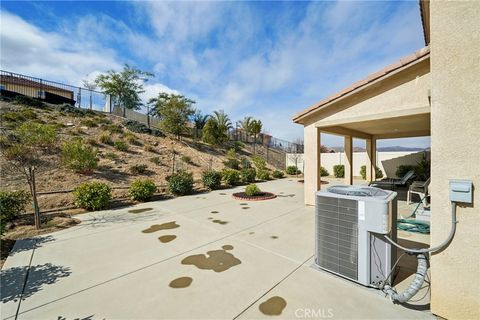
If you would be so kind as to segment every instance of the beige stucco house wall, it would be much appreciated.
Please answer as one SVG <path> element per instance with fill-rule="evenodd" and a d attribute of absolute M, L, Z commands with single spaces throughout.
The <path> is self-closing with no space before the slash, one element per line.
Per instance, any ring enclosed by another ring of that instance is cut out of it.
<path fill-rule="evenodd" d="M 432 255 L 431 262 L 432 289 L 431 296 L 431 309 L 433 313 L 448 319 L 479 319 L 480 315 L 480 17 L 480 1 L 443 2 L 431 1 L 430 6 L 430 16 L 432 99 L 431 128 L 432 171 L 431 196 L 432 209 L 431 224 L 431 244 L 440 244 L 447 236 L 450 226 L 450 204 L 448 190 L 448 179 L 466 179 L 473 180 L 474 188 L 474 205 L 457 208 L 457 231 L 453 240 L 446 250 Z"/>

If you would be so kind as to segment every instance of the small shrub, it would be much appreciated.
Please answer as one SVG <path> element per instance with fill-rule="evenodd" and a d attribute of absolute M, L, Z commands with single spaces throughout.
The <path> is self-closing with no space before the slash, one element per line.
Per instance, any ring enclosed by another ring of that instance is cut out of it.
<path fill-rule="evenodd" d="M 29 203 L 30 196 L 27 192 L 23 191 L 0 191 L 0 235 L 3 235 L 7 223 L 13 220 L 25 211 L 25 206 Z"/>
<path fill-rule="evenodd" d="M 185 195 L 191 193 L 193 190 L 193 177 L 192 173 L 184 171 L 180 171 L 168 177 L 168 189 L 172 194 L 177 195 Z"/>
<path fill-rule="evenodd" d="M 279 170 L 274 170 L 272 174 L 273 178 L 279 179 L 284 178 L 284 172 Z"/>
<path fill-rule="evenodd" d="M 126 141 L 128 143 L 132 145 L 138 145 L 139 143 L 136 135 L 133 134 L 129 132 L 126 132 L 123 136 L 123 137 Z"/>
<path fill-rule="evenodd" d="M 157 165 L 161 165 L 162 164 L 161 161 L 160 157 L 153 157 L 149 159 L 151 162 Z"/>
<path fill-rule="evenodd" d="M 239 141 L 235 141 L 233 147 L 236 152 L 238 152 L 245 148 L 245 144 Z"/>
<path fill-rule="evenodd" d="M 128 149 L 128 145 L 125 142 L 121 140 L 118 140 L 114 142 L 114 145 L 115 149 L 116 149 L 123 152 L 127 152 L 129 148 Z"/>
<path fill-rule="evenodd" d="M 265 170 L 266 168 L 266 162 L 264 158 L 260 156 L 256 155 L 251 158 L 257 170 Z"/>
<path fill-rule="evenodd" d="M 153 146 L 147 143 L 145 143 L 144 146 L 144 151 L 149 152 L 154 152 L 155 150 Z"/>
<path fill-rule="evenodd" d="M 222 179 L 222 173 L 214 170 L 208 170 L 202 173 L 202 181 L 205 187 L 209 189 L 214 190 L 220 188 Z"/>
<path fill-rule="evenodd" d="M 241 182 L 244 183 L 250 183 L 255 182 L 256 174 L 256 169 L 254 168 L 243 168 L 240 172 L 241 178 Z"/>
<path fill-rule="evenodd" d="M 133 132 L 153 135 L 159 137 L 164 137 L 165 135 L 159 130 L 152 128 L 148 128 L 148 126 L 144 124 L 134 120 L 127 120 L 123 122 L 123 125 L 129 130 Z"/>
<path fill-rule="evenodd" d="M 107 131 L 113 134 L 117 133 L 118 134 L 122 133 L 123 132 L 123 128 L 119 125 L 113 124 L 106 124 L 102 125 L 102 128 Z"/>
<path fill-rule="evenodd" d="M 224 169 L 222 172 L 222 178 L 225 183 L 232 186 L 235 185 L 237 185 L 240 181 L 240 173 L 238 170 L 232 169 Z"/>
<path fill-rule="evenodd" d="M 184 163 L 190 164 L 192 161 L 191 157 L 189 156 L 182 156 L 181 159 Z"/>
<path fill-rule="evenodd" d="M 105 132 L 102 132 L 99 139 L 101 143 L 108 145 L 112 145 L 112 147 L 114 143 L 109 132 L 103 131 Z"/>
<path fill-rule="evenodd" d="M 365 181 L 366 177 L 366 165 L 362 165 L 360 169 L 360 174 L 363 180 L 364 179 Z M 382 178 L 383 176 L 383 172 L 377 166 L 376 168 L 376 178 Z"/>
<path fill-rule="evenodd" d="M 337 178 L 344 178 L 345 172 L 345 166 L 343 165 L 335 165 L 333 166 L 334 176 Z"/>
<path fill-rule="evenodd" d="M 61 156 L 62 162 L 64 166 L 77 172 L 90 172 L 96 168 L 98 163 L 97 154 L 97 150 L 93 148 L 89 145 L 84 144 L 83 140 L 79 139 L 75 139 L 71 141 L 64 142 L 61 149 Z"/>
<path fill-rule="evenodd" d="M 293 166 L 288 166 L 286 169 L 286 173 L 290 175 L 294 175 L 302 173 L 301 172 L 297 167 L 292 165 Z"/>
<path fill-rule="evenodd" d="M 75 188 L 73 192 L 75 199 L 75 205 L 82 208 L 89 210 L 99 210 L 103 209 L 107 207 L 111 198 L 111 188 L 107 184 L 99 182 L 86 182 Z"/>
<path fill-rule="evenodd" d="M 92 137 L 89 137 L 85 139 L 85 143 L 92 146 L 97 146 L 98 144 L 96 139 Z"/>
<path fill-rule="evenodd" d="M 12 111 L 1 114 L 1 119 L 6 122 L 11 122 L 16 123 L 23 122 L 25 121 L 38 119 L 37 114 L 30 108 L 22 108 L 21 110 L 17 111 Z"/>
<path fill-rule="evenodd" d="M 128 193 L 132 200 L 139 201 L 146 201 L 150 199 L 154 194 L 157 190 L 157 188 L 155 184 L 152 180 L 144 179 L 146 180 L 137 180 L 132 183 L 129 189 Z"/>
<path fill-rule="evenodd" d="M 147 166 L 143 164 L 134 164 L 136 165 L 132 165 L 129 169 L 132 174 L 144 174 L 147 170 Z"/>
<path fill-rule="evenodd" d="M 259 187 L 255 184 L 249 184 L 249 185 L 245 187 L 245 191 L 244 191 L 247 196 L 254 196 L 258 195 L 262 193 Z"/>
<path fill-rule="evenodd" d="M 114 160 L 118 159 L 118 155 L 116 153 L 112 152 L 109 152 L 105 154 L 105 158 L 112 160 Z"/>
<path fill-rule="evenodd" d="M 228 168 L 238 170 L 240 167 L 240 161 L 236 159 L 228 159 L 222 163 Z"/>
<path fill-rule="evenodd" d="M 89 128 L 97 127 L 98 126 L 96 122 L 94 120 L 90 119 L 85 119 L 81 121 L 81 125 Z"/>
<path fill-rule="evenodd" d="M 257 177 L 259 180 L 263 180 L 264 181 L 269 180 L 271 179 L 270 174 L 271 173 L 267 170 L 258 170 L 257 173 Z"/>
<path fill-rule="evenodd" d="M 400 178 L 402 178 L 405 174 L 411 170 L 415 170 L 417 169 L 415 165 L 399 165 L 396 170 L 395 175 Z"/>
<path fill-rule="evenodd" d="M 17 104 L 25 105 L 30 106 L 36 108 L 45 108 L 46 106 L 46 104 L 39 100 L 28 96 L 19 95 L 14 98 L 13 102 Z"/>
<path fill-rule="evenodd" d="M 329 176 L 329 174 L 328 169 L 327 171 L 324 167 L 320 167 L 320 176 L 323 177 Z"/>
<path fill-rule="evenodd" d="M 252 167 L 251 164 L 250 160 L 246 159 L 248 158 L 243 158 L 241 161 L 241 167 L 245 169 L 246 168 L 250 168 Z"/>
<path fill-rule="evenodd" d="M 57 140 L 57 131 L 55 127 L 50 125 L 41 124 L 33 122 L 27 122 L 22 124 L 19 128 L 15 130 L 15 133 L 21 141 L 28 144 L 33 145 L 48 147 L 54 145 Z"/>

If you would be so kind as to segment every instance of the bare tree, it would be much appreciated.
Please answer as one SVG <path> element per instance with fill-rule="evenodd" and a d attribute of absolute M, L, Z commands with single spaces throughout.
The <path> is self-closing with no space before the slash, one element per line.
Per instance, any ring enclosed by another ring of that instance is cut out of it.
<path fill-rule="evenodd" d="M 89 96 L 90 106 L 90 110 L 92 110 L 93 106 L 92 96 L 92 92 L 97 89 L 97 84 L 93 81 L 89 81 L 88 79 L 84 79 L 82 82 L 83 86 L 87 89 L 89 90 Z"/>

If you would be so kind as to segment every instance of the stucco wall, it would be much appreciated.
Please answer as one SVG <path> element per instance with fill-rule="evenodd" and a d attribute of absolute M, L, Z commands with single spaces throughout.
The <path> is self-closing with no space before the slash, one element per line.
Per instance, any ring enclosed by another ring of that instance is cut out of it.
<path fill-rule="evenodd" d="M 305 124 L 304 131 L 304 194 L 304 198 L 305 204 L 310 205 L 315 205 L 315 193 L 317 189 L 317 178 L 318 174 L 317 167 L 317 153 L 318 149 L 317 138 L 317 129 L 313 123 Z"/>
<path fill-rule="evenodd" d="M 457 208 L 457 231 L 453 240 L 447 249 L 432 256 L 431 261 L 431 309 L 433 313 L 445 318 L 454 319 L 478 319 L 480 312 L 480 173 L 480 21 L 480 1 L 452 2 L 431 1 L 431 64 L 432 86 L 431 140 L 432 154 L 431 243 L 435 245 L 440 243 L 447 237 L 450 227 L 450 205 L 448 187 L 449 179 L 468 179 L 474 182 L 474 206 Z"/>

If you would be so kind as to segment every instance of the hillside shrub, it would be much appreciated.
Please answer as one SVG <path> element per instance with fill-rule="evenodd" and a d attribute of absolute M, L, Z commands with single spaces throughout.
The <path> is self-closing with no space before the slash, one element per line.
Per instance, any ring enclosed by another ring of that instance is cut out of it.
<path fill-rule="evenodd" d="M 320 176 L 323 177 L 329 176 L 329 174 L 328 169 L 327 171 L 324 167 L 320 167 Z"/>
<path fill-rule="evenodd" d="M 333 166 L 334 176 L 337 178 L 344 178 L 345 172 L 345 166 L 343 165 L 335 165 Z"/>
<path fill-rule="evenodd" d="M 45 108 L 46 106 L 47 105 L 43 102 L 39 100 L 28 96 L 18 95 L 13 100 L 14 103 L 18 104 L 25 105 L 36 108 Z"/>
<path fill-rule="evenodd" d="M 295 166 L 291 165 L 286 168 L 286 173 L 290 175 L 294 175 L 299 174 L 302 172 Z"/>
<path fill-rule="evenodd" d="M 102 127 L 104 130 L 109 132 L 112 134 L 119 134 L 123 133 L 123 129 L 120 125 L 114 124 L 103 124 Z"/>
<path fill-rule="evenodd" d="M 193 191 L 193 177 L 192 173 L 185 171 L 179 171 L 169 177 L 168 182 L 168 188 L 169 192 L 175 195 L 180 195 L 178 196 L 189 194 Z"/>
<path fill-rule="evenodd" d="M 279 179 L 284 178 L 284 172 L 279 170 L 274 170 L 272 174 L 273 178 Z"/>
<path fill-rule="evenodd" d="M 85 173 L 90 172 L 97 168 L 98 160 L 97 155 L 98 151 L 91 146 L 86 144 L 80 139 L 75 139 L 63 143 L 61 150 L 61 159 L 64 166 L 77 172 Z"/>
<path fill-rule="evenodd" d="M 202 173 L 202 179 L 203 185 L 207 188 L 212 190 L 219 189 L 221 185 L 222 177 L 222 173 L 214 170 L 208 170 Z"/>
<path fill-rule="evenodd" d="M 25 207 L 28 203 L 30 199 L 30 195 L 24 191 L 0 191 L 0 235 L 3 235 L 7 223 L 13 220 L 25 211 Z"/>
<path fill-rule="evenodd" d="M 43 124 L 32 122 L 27 122 L 23 124 L 16 130 L 16 134 L 21 142 L 25 144 L 47 147 L 54 145 L 57 140 L 57 131 L 55 127 L 50 125 Z"/>
<path fill-rule="evenodd" d="M 241 181 L 243 183 L 250 183 L 255 182 L 256 174 L 256 169 L 254 168 L 244 168 L 240 171 Z"/>
<path fill-rule="evenodd" d="M 81 121 L 81 125 L 89 128 L 97 127 L 98 126 L 96 122 L 94 120 L 90 119 L 85 119 Z"/>
<path fill-rule="evenodd" d="M 118 155 L 116 153 L 112 152 L 108 152 L 103 156 L 106 158 L 110 160 L 114 160 L 118 159 Z"/>
<path fill-rule="evenodd" d="M 128 146 L 125 142 L 121 140 L 118 140 L 114 142 L 114 147 L 118 150 L 123 152 L 127 152 L 129 150 Z"/>
<path fill-rule="evenodd" d="M 7 122 L 12 122 L 17 123 L 26 121 L 30 120 L 34 120 L 38 118 L 37 115 L 33 109 L 29 108 L 22 108 L 21 110 L 11 111 L 2 113 L 0 116 L 1 120 Z"/>
<path fill-rule="evenodd" d="M 226 167 L 228 168 L 237 170 L 240 169 L 240 162 L 237 158 L 237 156 L 236 152 L 234 148 L 231 148 L 227 151 L 226 156 L 227 160 L 223 162 Z"/>
<path fill-rule="evenodd" d="M 145 143 L 144 146 L 144 151 L 149 152 L 155 152 L 155 150 L 153 146 L 151 144 Z"/>
<path fill-rule="evenodd" d="M 236 152 L 238 152 L 245 148 L 245 144 L 239 141 L 235 141 L 233 147 Z"/>
<path fill-rule="evenodd" d="M 124 138 L 126 142 L 132 145 L 138 145 L 139 143 L 137 136 L 130 132 L 127 132 L 123 134 L 123 138 Z"/>
<path fill-rule="evenodd" d="M 157 165 L 161 165 L 162 164 L 161 161 L 160 157 L 153 157 L 149 159 L 151 162 Z"/>
<path fill-rule="evenodd" d="M 132 174 L 144 174 L 147 170 L 147 166 L 143 164 L 137 164 L 130 166 L 130 168 L 129 169 Z"/>
<path fill-rule="evenodd" d="M 73 192 L 75 199 L 75 205 L 82 208 L 93 211 L 103 209 L 107 207 L 111 198 L 111 188 L 107 184 L 99 182 L 87 182 L 82 184 L 75 188 Z"/>
<path fill-rule="evenodd" d="M 154 194 L 157 190 L 157 188 L 154 182 L 154 181 L 147 179 L 143 180 L 139 179 L 140 180 L 135 180 L 130 186 L 128 193 L 132 200 L 139 201 L 146 201 L 150 199 Z"/>
<path fill-rule="evenodd" d="M 365 181 L 366 177 L 366 165 L 362 165 L 360 169 L 360 174 L 363 180 L 364 179 Z M 382 178 L 383 176 L 383 172 L 377 166 L 376 168 L 376 179 Z"/>
<path fill-rule="evenodd" d="M 224 169 L 222 172 L 222 178 L 225 183 L 232 186 L 239 184 L 240 180 L 240 173 L 238 170 L 232 169 Z"/>
<path fill-rule="evenodd" d="M 265 170 L 266 168 L 266 160 L 262 157 L 258 155 L 255 155 L 251 157 L 252 161 L 254 164 L 257 170 Z"/>
<path fill-rule="evenodd" d="M 148 128 L 148 126 L 144 124 L 134 120 L 124 120 L 123 125 L 129 130 L 136 133 L 140 133 L 153 135 L 159 137 L 163 137 L 165 136 L 160 130 L 151 128 Z"/>
<path fill-rule="evenodd" d="M 270 174 L 271 173 L 267 170 L 258 170 L 257 173 L 257 178 L 260 180 L 264 181 L 269 180 L 271 179 Z"/>
<path fill-rule="evenodd" d="M 103 132 L 102 132 L 99 138 L 100 142 L 104 144 L 113 146 L 114 143 L 109 132 L 105 131 Z"/>
<path fill-rule="evenodd" d="M 248 158 L 242 158 L 241 163 L 241 167 L 245 169 L 246 168 L 250 168 L 252 167 L 251 162 Z"/>
<path fill-rule="evenodd" d="M 189 164 L 192 163 L 192 160 L 190 156 L 182 156 L 181 158 L 182 162 Z"/>
<path fill-rule="evenodd" d="M 245 187 L 245 191 L 244 191 L 247 196 L 254 196 L 258 195 L 262 193 L 259 187 L 255 184 L 249 184 L 249 185 Z"/>

